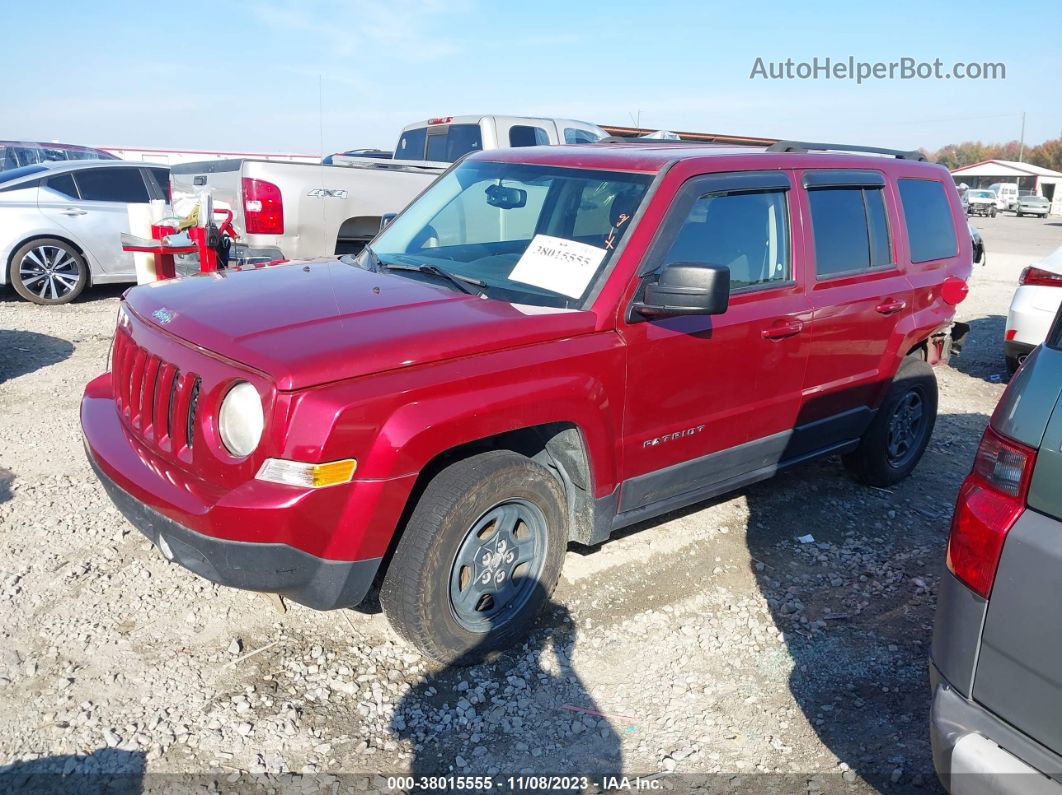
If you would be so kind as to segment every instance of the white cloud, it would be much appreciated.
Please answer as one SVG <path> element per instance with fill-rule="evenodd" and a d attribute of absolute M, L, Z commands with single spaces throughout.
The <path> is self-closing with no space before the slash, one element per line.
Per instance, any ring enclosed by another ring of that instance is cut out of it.
<path fill-rule="evenodd" d="M 465 14 L 473 9 L 472 0 L 364 0 L 354 4 L 337 0 L 312 0 L 308 2 L 288 2 L 249 5 L 250 14 L 275 31 L 288 34 L 301 33 L 309 35 L 300 38 L 300 48 L 311 47 L 305 54 L 307 59 L 358 55 L 400 61 L 431 61 L 458 53 L 460 48 L 458 44 L 440 34 L 439 18 Z M 313 50 L 312 39 L 317 39 L 320 47 Z"/>

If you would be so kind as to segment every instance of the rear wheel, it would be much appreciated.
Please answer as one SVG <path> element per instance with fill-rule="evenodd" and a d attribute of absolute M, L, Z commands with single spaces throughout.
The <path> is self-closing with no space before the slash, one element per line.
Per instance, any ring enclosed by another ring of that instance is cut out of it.
<path fill-rule="evenodd" d="M 80 253 L 69 244 L 57 239 L 37 239 L 26 244 L 16 251 L 11 261 L 9 275 L 12 286 L 21 297 L 37 304 L 48 305 L 68 303 L 78 297 L 88 283 L 88 267 Z"/>
<path fill-rule="evenodd" d="M 443 664 L 469 665 L 522 639 L 551 594 L 560 574 L 567 538 L 565 499 L 559 483 L 545 468 L 514 452 L 501 450 L 481 454 L 450 465 L 430 481 L 414 509 L 396 549 L 381 588 L 381 605 L 395 630 L 422 653 Z"/>
<path fill-rule="evenodd" d="M 933 370 L 920 356 L 912 355 L 904 359 L 879 410 L 855 451 L 843 457 L 845 465 L 860 481 L 873 486 L 885 487 L 900 481 L 911 473 L 921 458 L 928 444 L 935 422 L 937 410 L 937 386 Z"/>

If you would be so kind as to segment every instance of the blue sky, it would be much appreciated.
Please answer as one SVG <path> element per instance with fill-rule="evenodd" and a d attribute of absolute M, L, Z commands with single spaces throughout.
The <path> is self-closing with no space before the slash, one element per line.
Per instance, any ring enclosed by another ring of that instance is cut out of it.
<path fill-rule="evenodd" d="M 990 5 L 907 2 L 834 4 L 677 2 L 662 0 L 510 3 L 469 0 L 315 0 L 238 3 L 187 1 L 175 4 L 52 0 L 43 15 L 39 4 L 9 1 L 5 10 L 0 138 L 56 140 L 93 145 L 318 153 L 365 146 L 392 147 L 402 124 L 432 116 L 471 113 L 566 116 L 602 123 L 629 124 L 636 118 L 647 127 L 926 148 L 964 140 L 1002 141 L 1018 138 L 1021 112 L 1026 111 L 1026 143 L 1062 136 L 1062 42 L 1062 4 L 1056 1 Z M 754 59 L 799 61 L 850 56 L 866 61 L 920 60 L 1003 61 L 1006 80 L 889 80 L 864 83 L 832 80 L 750 80 Z"/>

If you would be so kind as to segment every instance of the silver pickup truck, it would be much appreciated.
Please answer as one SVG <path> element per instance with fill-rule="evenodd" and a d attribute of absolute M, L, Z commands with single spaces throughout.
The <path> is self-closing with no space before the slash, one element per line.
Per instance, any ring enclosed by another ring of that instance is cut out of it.
<path fill-rule="evenodd" d="M 230 209 L 234 215 L 233 225 L 239 236 L 231 256 L 240 261 L 261 261 L 302 258 L 356 252 L 379 231 L 382 216 L 402 210 L 456 160 L 473 151 L 521 146 L 592 142 L 608 135 L 597 125 L 568 119 L 482 115 L 434 118 L 405 126 L 400 134 L 394 160 L 334 155 L 331 165 L 251 159 L 220 160 L 176 165 L 171 168 L 171 200 L 177 210 L 190 207 L 201 192 L 210 192 L 215 209 Z"/>
<path fill-rule="evenodd" d="M 221 160 L 174 165 L 170 172 L 171 202 L 179 213 L 205 191 L 212 196 L 214 208 L 233 211 L 233 225 L 239 236 L 231 256 L 244 262 L 302 258 L 357 251 L 378 232 L 383 214 L 400 211 L 444 171 L 448 163 L 420 163 L 348 158 L 342 165 L 336 165 L 244 159 Z"/>

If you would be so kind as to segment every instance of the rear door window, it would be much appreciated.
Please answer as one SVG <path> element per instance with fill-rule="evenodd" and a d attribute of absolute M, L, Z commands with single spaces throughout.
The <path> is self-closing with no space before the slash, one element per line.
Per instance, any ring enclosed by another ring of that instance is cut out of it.
<path fill-rule="evenodd" d="M 99 201 L 131 203 L 146 203 L 149 199 L 146 185 L 139 168 L 94 168 L 83 170 L 77 173 L 76 180 L 82 199 Z"/>
<path fill-rule="evenodd" d="M 937 181 L 920 179 L 898 179 L 898 184 L 905 220 L 912 262 L 919 263 L 956 256 L 957 244 L 951 210 L 943 184 Z"/>
<path fill-rule="evenodd" d="M 888 265 L 892 260 L 887 220 L 881 188 L 837 186 L 821 188 L 809 188 L 808 193 L 813 228 L 817 278 L 822 279 Z"/>
<path fill-rule="evenodd" d="M 513 125 L 509 131 L 509 145 L 512 147 L 521 147 L 541 145 L 549 145 L 549 139 L 547 131 L 542 127 L 527 125 Z"/>
<path fill-rule="evenodd" d="M 394 159 L 420 160 L 424 159 L 425 148 L 426 128 L 415 128 L 402 133 L 394 155 Z"/>

